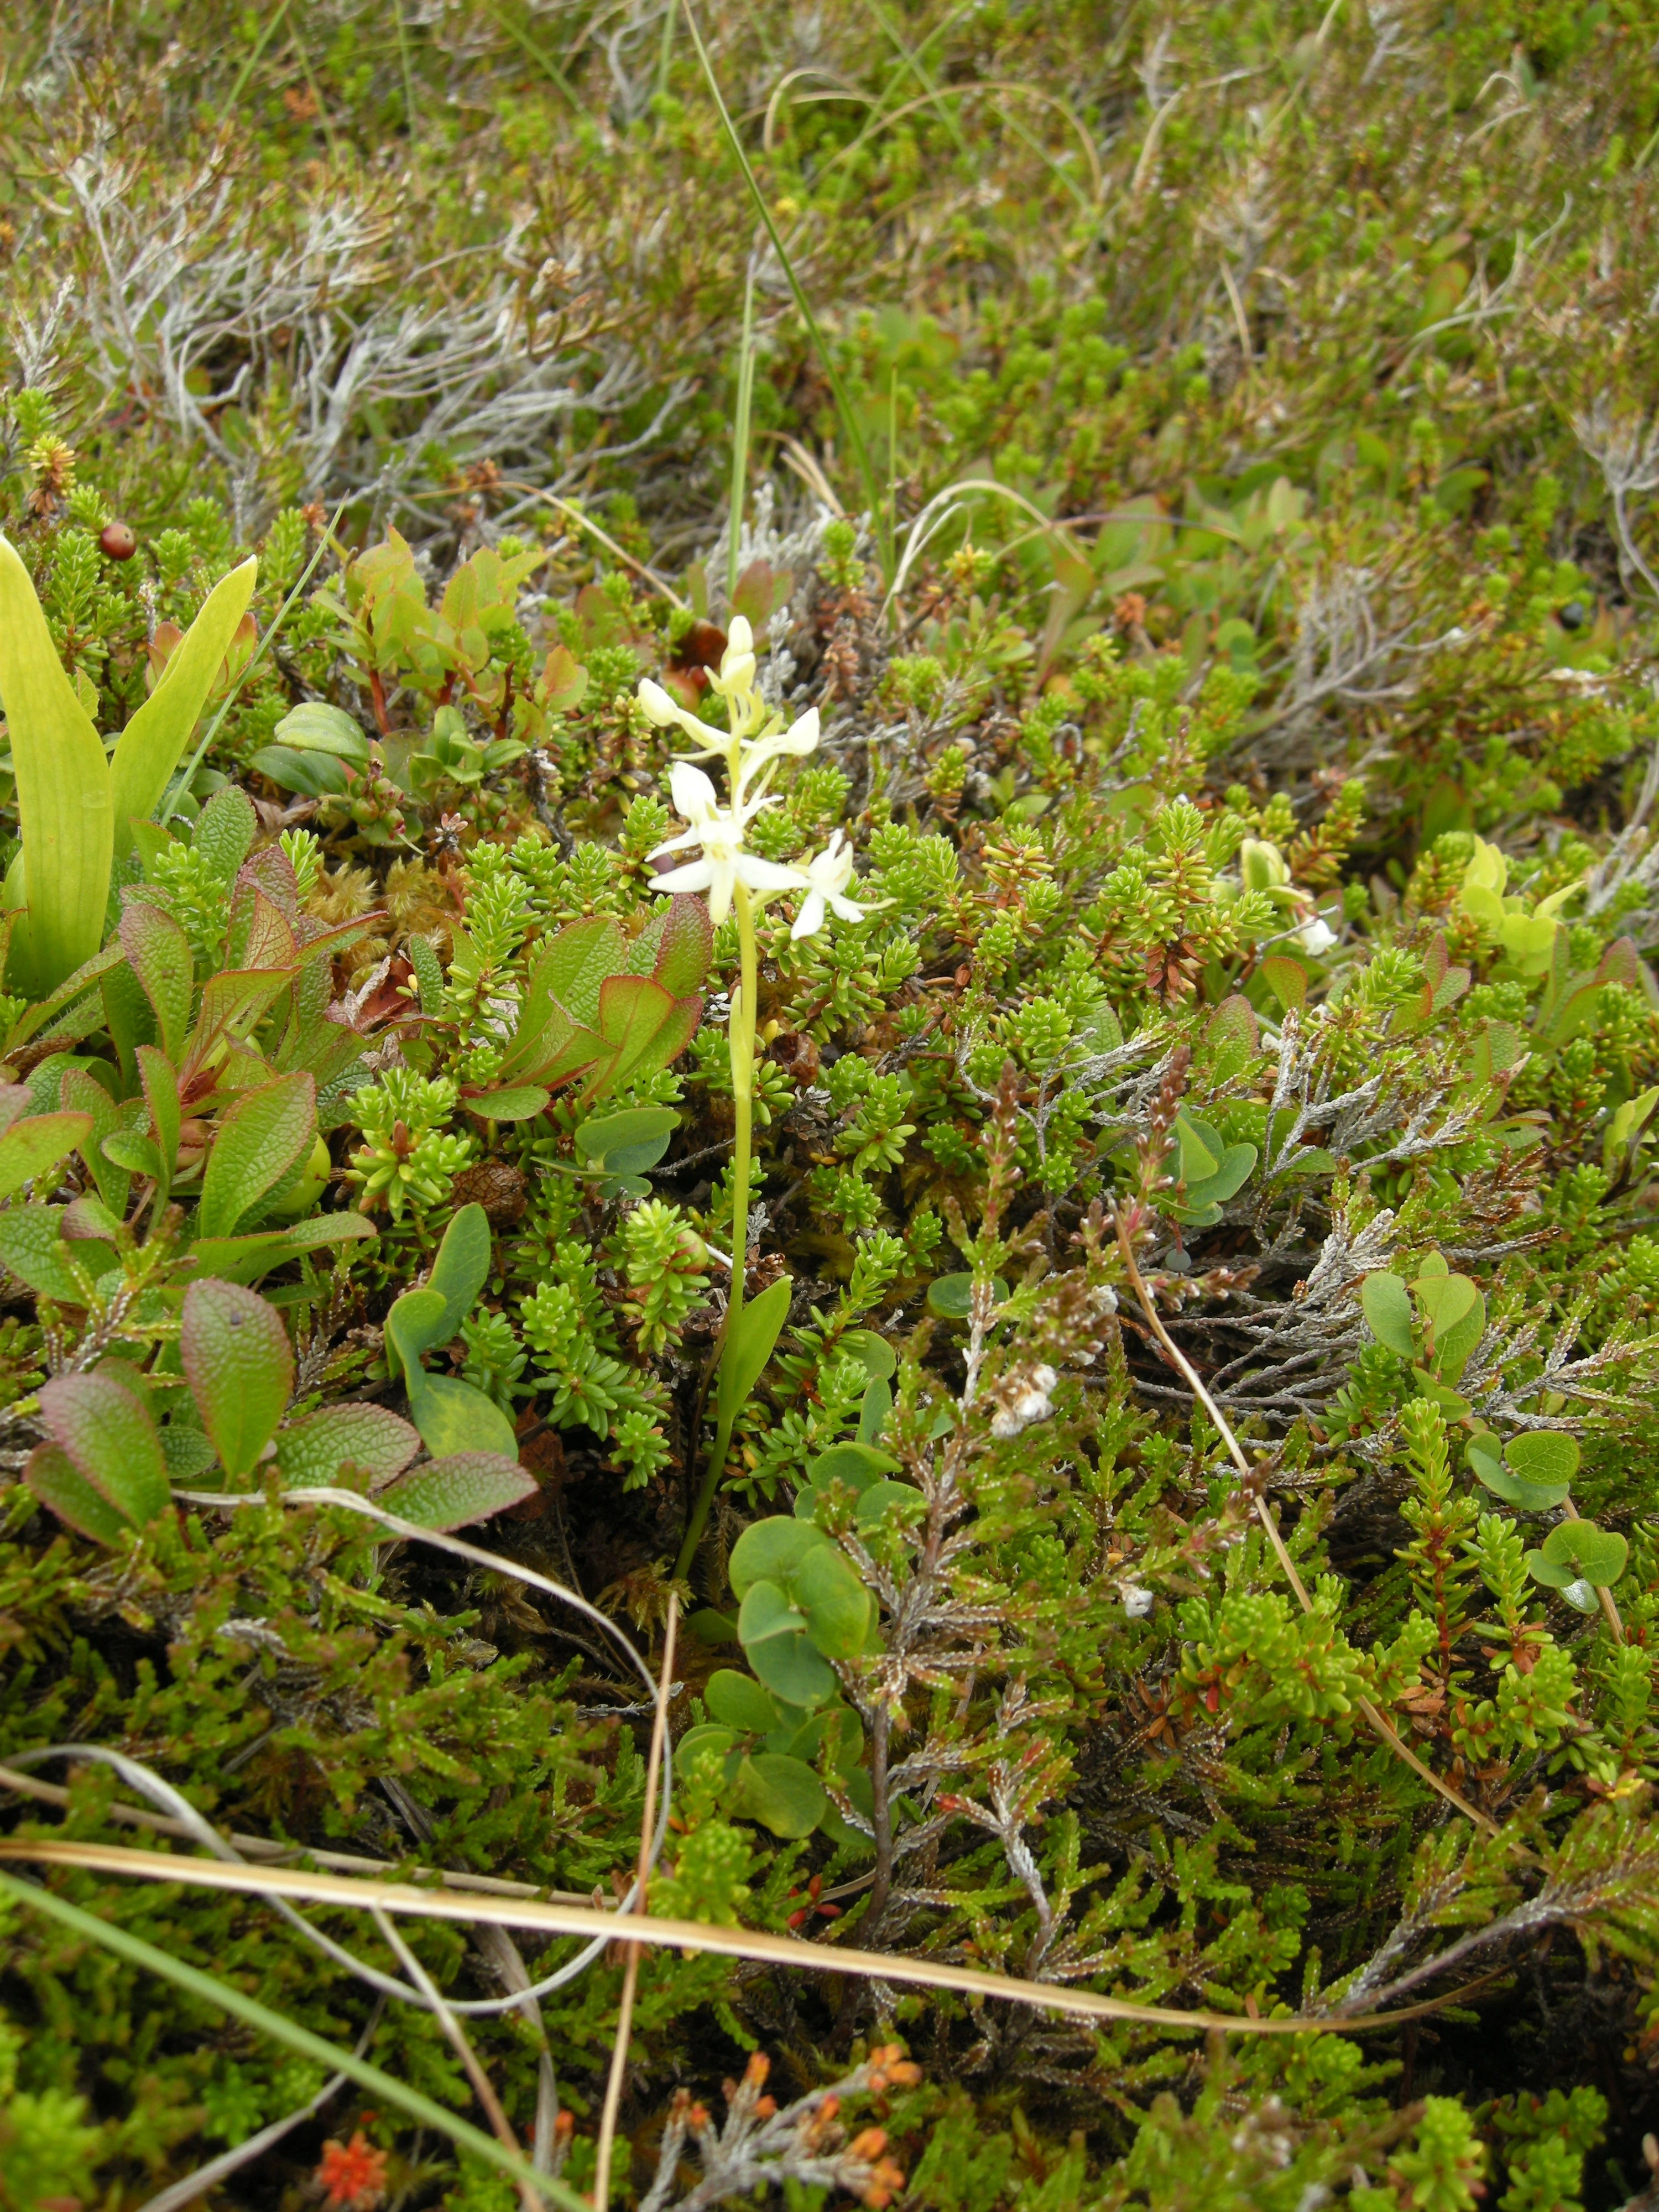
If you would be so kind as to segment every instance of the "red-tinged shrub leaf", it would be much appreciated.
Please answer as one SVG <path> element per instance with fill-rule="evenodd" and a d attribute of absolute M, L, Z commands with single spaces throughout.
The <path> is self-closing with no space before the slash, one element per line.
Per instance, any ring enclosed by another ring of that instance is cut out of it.
<path fill-rule="evenodd" d="M 428 1451 L 440 1457 L 478 1452 L 515 1459 L 518 1445 L 510 1423 L 493 1401 L 471 1385 L 452 1376 L 428 1376 L 417 1367 L 405 1370 L 410 1413 Z"/>
<path fill-rule="evenodd" d="M 264 1196 L 310 1152 L 316 1136 L 316 1085 L 311 1074 L 302 1072 L 279 1078 L 242 1095 L 222 1117 L 204 1176 L 197 1225 L 202 1237 L 228 1237 Z"/>
<path fill-rule="evenodd" d="M 86 1144 L 92 1133 L 94 1116 L 88 1112 L 74 1111 L 31 1116 L 15 1121 L 0 1136 L 0 1199 L 9 1198 L 27 1182 L 39 1180 L 77 1146 Z"/>
<path fill-rule="evenodd" d="M 510 1458 L 489 1452 L 459 1452 L 421 1467 L 380 1494 L 378 1502 L 404 1518 L 439 1534 L 487 1519 L 537 1493 L 536 1477 Z"/>
<path fill-rule="evenodd" d="M 277 1311 L 251 1290 L 218 1279 L 193 1283 L 185 1296 L 180 1340 L 183 1365 L 204 1426 L 228 1475 L 240 1480 L 251 1473 L 277 1427 L 292 1391 L 294 1367 L 291 1346 Z"/>
<path fill-rule="evenodd" d="M 170 1490 L 161 1446 L 148 1413 L 137 1396 L 107 1373 L 64 1376 L 46 1383 L 40 1394 L 40 1417 L 50 1435 L 88 1481 L 131 1527 L 144 1528 L 170 1505 Z"/>
<path fill-rule="evenodd" d="M 624 969 L 626 952 L 620 929 L 613 919 L 596 917 L 574 921 L 558 931 L 550 940 L 527 981 L 525 994 L 526 1018 L 532 1019 L 548 997 L 579 1024 L 592 1028 L 598 1021 L 599 989 L 606 978 Z"/>
<path fill-rule="evenodd" d="M 410 1424 L 385 1408 L 368 1403 L 349 1402 L 322 1408 L 277 1434 L 276 1459 L 284 1481 L 292 1486 L 322 1486 L 334 1483 L 342 1465 L 348 1462 L 366 1473 L 372 1481 L 385 1481 L 402 1472 L 421 1447 L 418 1433 Z"/>
<path fill-rule="evenodd" d="M 162 1048 L 171 1060 L 177 1061 L 188 1031 L 194 975 L 192 954 L 187 937 L 177 921 L 157 907 L 137 902 L 123 911 L 118 931 L 121 946 L 155 1012 Z"/>
<path fill-rule="evenodd" d="M 23 1480 L 29 1490 L 69 1528 L 100 1543 L 112 1547 L 132 1524 L 85 1479 L 58 1445 L 46 1442 L 35 1448 L 25 1468 Z"/>

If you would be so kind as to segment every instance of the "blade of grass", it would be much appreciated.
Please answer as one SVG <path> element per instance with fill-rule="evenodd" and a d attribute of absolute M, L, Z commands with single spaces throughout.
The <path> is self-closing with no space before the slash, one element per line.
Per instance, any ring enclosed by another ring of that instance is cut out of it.
<path fill-rule="evenodd" d="M 518 44 L 544 71 L 560 91 L 574 110 L 580 112 L 580 102 L 569 81 L 556 63 L 521 29 L 513 22 L 505 8 L 490 3 L 488 11 L 499 27 Z"/>
<path fill-rule="evenodd" d="M 313 70 L 308 52 L 301 36 L 298 21 L 289 24 L 289 41 L 301 64 L 308 88 L 317 108 L 331 163 L 337 167 L 340 165 L 340 146 L 335 132 L 331 112 L 324 99 L 320 84 Z"/>
<path fill-rule="evenodd" d="M 795 302 L 823 368 L 844 432 L 854 453 L 873 526 L 882 533 L 881 561 L 884 576 L 891 574 L 892 545 L 883 522 L 878 486 L 865 439 L 835 360 L 757 179 L 725 101 L 690 2 L 683 0 L 687 23 L 726 140 L 736 159 L 757 213 L 777 253 Z"/>
<path fill-rule="evenodd" d="M 1458 2001 L 1459 1994 L 1397 2013 L 1357 2014 L 1339 2020 L 1308 2014 L 1264 2017 L 1165 2008 L 1107 1996 L 1063 1984 L 1038 1983 L 922 1957 L 867 1951 L 732 1926 L 646 1917 L 630 1930 L 630 1940 L 644 1944 L 763 1963 L 811 1972 L 854 1976 L 996 1999 L 1078 2018 L 1138 2023 L 1164 2033 L 1182 2030 L 1272 2035 L 1386 2031 Z M 482 1904 L 455 1894 L 288 1869 L 246 1868 L 118 1846 L 8 1837 L 0 1838 L 0 1858 L 236 1893 L 271 1893 L 324 1904 L 459 1922 L 483 1920 L 554 1936 L 596 1936 L 602 1944 L 617 1940 L 619 1915 L 600 1910 L 514 1900 Z M 7 1891 L 47 1895 L 0 1875 Z M 500 2148 L 483 2136 L 499 2162 Z M 87 1921 L 102 1934 L 106 1923 Z"/>
<path fill-rule="evenodd" d="M 109 770 L 101 741 L 63 665 L 28 571 L 9 539 L 0 533 L 0 694 L 9 730 L 23 848 L 23 884 L 28 914 L 15 933 L 11 960 L 20 976 L 27 964 L 30 998 L 43 998 L 96 953 L 102 941 L 113 848 Z"/>
<path fill-rule="evenodd" d="M 405 126 L 412 143 L 416 131 L 416 112 L 407 27 L 402 0 L 393 0 L 398 51 L 405 105 Z"/>
<path fill-rule="evenodd" d="M 753 337 L 754 272 L 752 255 L 746 269 L 732 469 L 726 584 L 728 610 L 735 597 L 738 574 L 739 549 L 745 496 L 745 483 L 750 431 L 754 355 Z"/>
<path fill-rule="evenodd" d="M 641 1945 L 626 1943 L 624 1975 L 597 2150 L 593 2197 L 594 2212 L 607 2212 L 614 2142 L 627 2063 Z M 678 1618 L 678 1593 L 671 1589 L 665 1631 L 665 1648 L 659 1672 L 659 1692 L 648 1758 L 635 1883 L 635 1916 L 645 1913 L 651 1864 L 651 1842 L 656 1793 L 666 1735 L 667 1709 L 674 1660 Z"/>
<path fill-rule="evenodd" d="M 238 74 L 227 103 L 227 110 L 234 112 L 252 72 L 263 57 L 267 46 L 285 20 L 291 0 L 280 0 Z"/>
<path fill-rule="evenodd" d="M 185 771 L 173 784 L 156 817 L 158 826 L 166 828 L 175 812 L 179 797 L 189 787 L 247 680 L 271 646 L 334 538 L 349 501 L 343 497 L 325 532 L 321 535 L 315 550 L 236 679 L 202 738 Z"/>
<path fill-rule="evenodd" d="M 118 860 L 132 849 L 132 821 L 147 820 L 165 791 L 200 714 L 208 693 L 252 598 L 257 577 L 258 561 L 251 557 L 221 580 L 210 592 L 168 663 L 155 691 L 131 718 L 116 744 L 110 763 L 114 854 Z"/>
<path fill-rule="evenodd" d="M 675 607 L 689 612 L 688 604 L 657 571 L 629 553 L 573 502 L 550 491 L 521 481 L 502 479 L 501 489 L 519 492 L 548 503 L 599 543 L 607 551 L 662 593 Z"/>
<path fill-rule="evenodd" d="M 234 1987 L 194 1968 L 121 1928 L 84 1911 L 40 1886 L 0 1872 L 0 1895 L 59 1923 L 80 1936 L 173 1984 L 202 2003 L 226 2014 L 333 2073 L 343 2074 L 379 2099 L 521 2184 L 526 2184 L 566 2212 L 592 2212 L 585 2199 L 567 2184 L 533 2172 L 524 2159 L 506 2151 L 494 2138 L 356 2054 L 334 2045 Z"/>

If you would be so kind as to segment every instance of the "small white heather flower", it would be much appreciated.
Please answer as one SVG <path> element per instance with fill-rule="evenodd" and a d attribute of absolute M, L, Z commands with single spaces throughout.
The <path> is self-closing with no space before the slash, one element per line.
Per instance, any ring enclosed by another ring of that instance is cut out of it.
<path fill-rule="evenodd" d="M 1053 1367 L 1042 1364 L 1030 1371 L 1028 1375 L 1016 1378 L 992 1421 L 991 1431 L 999 1439 L 1017 1437 L 1026 1426 L 1048 1418 L 1052 1411 L 1050 1397 L 1059 1378 Z"/>
<path fill-rule="evenodd" d="M 1303 950 L 1311 957 L 1318 957 L 1338 943 L 1337 934 L 1330 929 L 1322 916 L 1316 915 L 1300 929 L 1299 939 Z"/>
<path fill-rule="evenodd" d="M 713 782 L 699 769 L 686 761 L 676 761 L 671 775 L 671 793 L 676 811 L 690 825 L 684 832 L 657 847 L 649 857 L 698 846 L 703 857 L 656 877 L 651 888 L 662 893 L 706 891 L 711 922 L 720 924 L 731 909 L 735 886 L 739 883 L 752 891 L 769 893 L 800 888 L 808 881 L 800 870 L 768 861 L 745 849 L 744 839 L 749 821 L 768 801 L 761 798 L 732 809 L 720 805 Z"/>
<path fill-rule="evenodd" d="M 1140 1619 L 1151 1614 L 1154 1603 L 1154 1592 L 1142 1586 L 1129 1582 L 1119 1585 L 1126 1613 L 1130 1619 Z"/>
<path fill-rule="evenodd" d="M 843 895 L 854 871 L 852 848 L 845 845 L 842 830 L 836 830 L 826 848 L 805 864 L 804 871 L 809 888 L 791 931 L 792 939 L 799 939 L 817 933 L 824 921 L 826 904 L 842 920 L 857 923 L 865 918 L 866 909 Z"/>

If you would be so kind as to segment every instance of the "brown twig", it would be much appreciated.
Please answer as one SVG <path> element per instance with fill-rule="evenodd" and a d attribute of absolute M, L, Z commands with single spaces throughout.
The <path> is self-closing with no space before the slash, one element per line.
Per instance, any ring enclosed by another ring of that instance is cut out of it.
<path fill-rule="evenodd" d="M 636 1942 L 624 1944 L 625 1966 L 611 2058 L 597 2148 L 593 2197 L 596 2212 L 606 2212 L 617 2124 L 627 2069 L 627 2058 L 641 1946 Z M 648 1759 L 636 1874 L 635 1914 L 646 1914 L 658 1779 L 662 1762 L 674 1659 L 678 1615 L 678 1592 L 670 1589 L 656 1710 Z"/>
<path fill-rule="evenodd" d="M 1180 1372 L 1216 1426 L 1252 1497 L 1257 1516 L 1304 1613 L 1313 1612 L 1312 1601 L 1263 1496 L 1255 1489 L 1255 1474 L 1231 1425 L 1191 1364 L 1164 1326 L 1133 1255 L 1132 1242 L 1121 1215 L 1114 1209 L 1114 1222 L 1117 1240 L 1132 1286 L 1153 1331 L 1171 1364 Z M 1497 1825 L 1467 1800 L 1409 1748 L 1372 1701 L 1362 1696 L 1356 1700 L 1358 1709 L 1376 1735 L 1439 1795 L 1486 1833 L 1497 1834 Z"/>

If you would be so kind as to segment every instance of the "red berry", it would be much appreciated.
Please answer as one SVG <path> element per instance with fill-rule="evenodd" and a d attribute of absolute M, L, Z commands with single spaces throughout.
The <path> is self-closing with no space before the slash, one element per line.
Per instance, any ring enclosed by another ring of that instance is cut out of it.
<path fill-rule="evenodd" d="M 122 522 L 112 521 L 105 526 L 100 536 L 100 545 L 105 556 L 112 560 L 124 562 L 132 557 L 137 550 L 137 538 L 131 526 Z"/>

